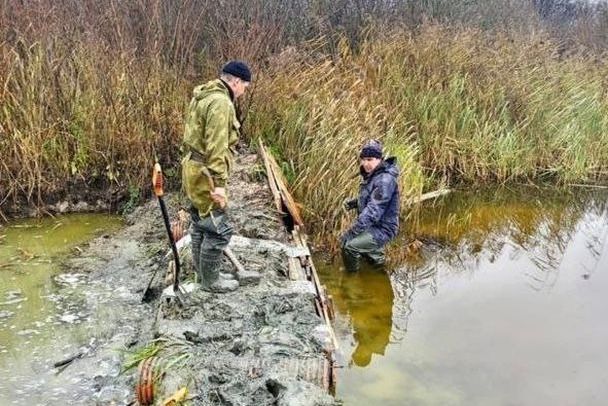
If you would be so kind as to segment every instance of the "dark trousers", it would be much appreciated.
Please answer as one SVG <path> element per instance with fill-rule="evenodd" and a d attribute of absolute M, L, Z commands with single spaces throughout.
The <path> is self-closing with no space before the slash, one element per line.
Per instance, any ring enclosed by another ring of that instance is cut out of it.
<path fill-rule="evenodd" d="M 202 280 L 206 279 L 203 274 L 206 269 L 219 267 L 223 250 L 229 243 L 234 230 L 225 212 L 219 210 L 215 210 L 205 217 L 199 217 L 197 211 L 193 210 L 192 214 L 191 241 L 193 261 L 196 270 Z"/>
<path fill-rule="evenodd" d="M 357 235 L 353 238 L 346 242 L 342 248 L 342 256 L 345 267 L 347 271 L 358 271 L 360 264 L 360 259 L 363 257 L 368 260 L 373 264 L 380 266 L 385 264 L 385 256 L 383 247 L 378 245 L 370 232 L 366 231 Z"/>

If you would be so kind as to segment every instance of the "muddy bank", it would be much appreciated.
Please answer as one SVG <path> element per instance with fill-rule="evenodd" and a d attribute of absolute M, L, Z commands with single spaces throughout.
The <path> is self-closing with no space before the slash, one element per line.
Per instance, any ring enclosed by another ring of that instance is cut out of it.
<path fill-rule="evenodd" d="M 235 238 L 232 248 L 246 266 L 261 273 L 261 280 L 257 285 L 241 286 L 237 292 L 221 295 L 212 295 L 199 290 L 193 293 L 187 306 L 182 309 L 171 303 L 161 302 L 154 335 L 164 339 L 158 356 L 165 364 L 176 362 L 179 367 L 168 371 L 170 378 L 164 381 L 163 391 L 170 394 L 184 385 L 194 389 L 200 404 L 276 404 L 295 405 L 332 404 L 332 399 L 320 389 L 323 379 L 323 365 L 326 360 L 322 350 L 329 345 L 329 337 L 320 319 L 313 311 L 315 293 L 309 282 L 291 282 L 286 277 L 287 271 L 284 245 L 267 243 L 244 238 Z M 176 353 L 172 347 L 176 345 L 183 347 Z"/>
<path fill-rule="evenodd" d="M 155 385 L 156 401 L 171 394 L 178 388 L 187 387 L 190 405 L 271 405 L 329 405 L 337 403 L 322 386 L 327 365 L 324 350 L 331 346 L 328 330 L 314 311 L 314 286 L 309 282 L 288 280 L 287 236 L 273 206 L 268 188 L 260 173 L 255 154 L 240 156 L 230 184 L 230 212 L 236 233 L 230 246 L 246 269 L 260 272 L 259 281 L 242 285 L 236 292 L 221 295 L 195 290 L 189 295 L 187 304 L 181 307 L 161 294 L 165 285 L 167 240 L 157 202 L 152 199 L 127 217 L 128 226 L 116 234 L 96 239 L 77 256 L 65 261 L 68 272 L 80 274 L 78 283 L 66 288 L 77 290 L 82 311 L 87 313 L 87 332 L 80 345 L 60 349 L 46 360 L 49 364 L 78 355 L 73 361 L 58 369 L 54 379 L 36 388 L 49 405 L 65 402 L 86 405 L 131 404 L 136 401 L 135 388 L 139 378 L 136 364 L 143 354 L 155 354 L 154 375 L 163 377 Z M 188 251 L 181 256 L 184 260 L 182 284 L 194 281 Z M 173 195 L 165 198 L 172 216 L 186 203 L 179 196 Z M 155 272 L 151 301 L 142 302 L 143 290 Z M 226 258 L 224 266 L 228 272 L 234 267 Z"/>
<path fill-rule="evenodd" d="M 3 202 L 0 206 L 0 217 L 4 220 L 33 217 L 42 217 L 52 215 L 74 213 L 113 213 L 131 210 L 141 201 L 138 196 L 114 184 L 109 185 L 91 184 L 84 181 L 78 180 L 69 182 L 61 186 L 61 190 L 55 190 L 42 197 L 32 196 L 28 198 L 22 196 Z"/>

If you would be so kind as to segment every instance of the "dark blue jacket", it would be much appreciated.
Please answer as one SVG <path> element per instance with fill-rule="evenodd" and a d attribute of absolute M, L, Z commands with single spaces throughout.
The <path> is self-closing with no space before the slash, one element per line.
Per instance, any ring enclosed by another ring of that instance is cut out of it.
<path fill-rule="evenodd" d="M 368 174 L 360 167 L 360 171 L 363 178 L 360 187 L 358 202 L 358 217 L 348 233 L 352 237 L 369 230 L 377 244 L 383 246 L 397 235 L 399 228 L 399 218 L 400 196 L 397 179 L 399 174 L 399 170 L 396 164 L 396 158 L 391 157 L 383 160 L 380 164 L 372 173 Z"/>

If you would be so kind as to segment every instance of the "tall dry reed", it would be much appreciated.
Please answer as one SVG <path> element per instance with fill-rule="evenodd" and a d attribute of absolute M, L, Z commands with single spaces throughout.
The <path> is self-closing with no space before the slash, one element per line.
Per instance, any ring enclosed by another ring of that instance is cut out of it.
<path fill-rule="evenodd" d="M 564 55 L 559 45 L 543 34 L 490 34 L 476 29 L 450 29 L 429 23 L 416 34 L 401 30 L 364 42 L 357 54 L 351 54 L 349 45 L 343 44 L 339 57 L 327 58 L 314 51 L 322 47 L 313 42 L 304 52 L 286 53 L 274 61 L 275 70 L 259 85 L 265 92 L 259 97 L 253 124 L 255 131 L 277 146 L 284 160 L 296 175 L 293 187 L 315 229 L 323 233 L 334 233 L 345 228 L 349 220 L 339 207 L 343 198 L 357 192 L 357 149 L 365 138 L 381 138 L 390 153 L 397 155 L 402 168 L 401 187 L 405 198 L 444 184 L 455 185 L 466 183 L 523 181 L 581 182 L 604 180 L 608 172 L 608 66 L 604 61 L 577 55 Z"/>
<path fill-rule="evenodd" d="M 137 2 L 110 0 L 42 0 L 34 2 L 3 0 L 0 15 L 0 214 L 10 206 L 39 205 L 69 196 L 72 191 L 102 191 L 114 200 L 148 190 L 148 165 L 157 155 L 176 180 L 183 111 L 193 85 L 213 77 L 226 59 L 241 58 L 253 65 L 256 79 L 252 93 L 241 107 L 243 118 L 251 111 L 257 118 L 246 122 L 245 129 L 249 139 L 264 133 L 283 154 L 287 174 L 300 174 L 294 185 L 300 196 L 310 196 L 320 203 L 305 203 L 308 215 L 328 231 L 344 223 L 344 216 L 334 209 L 344 195 L 354 193 L 357 181 L 345 178 L 356 172 L 356 144 L 366 137 L 378 133 L 403 162 L 405 195 L 415 195 L 443 180 L 500 180 L 518 177 L 551 177 L 569 179 L 603 173 L 603 139 L 594 136 L 604 125 L 604 105 L 605 69 L 590 60 L 567 56 L 577 45 L 594 43 L 596 55 L 601 52 L 606 13 L 563 12 L 560 0 L 474 0 L 383 1 L 327 0 L 319 1 L 227 0 L 220 6 L 210 0 L 145 0 Z M 571 29 L 554 46 L 547 36 L 491 37 L 493 30 L 536 32 L 545 24 L 562 22 Z M 291 79 L 276 73 L 276 56 L 291 48 L 299 58 Z M 319 165 L 325 172 L 307 168 L 322 151 L 344 172 L 329 189 L 324 180 L 335 175 L 327 165 Z M 447 33 L 423 24 L 428 20 L 465 27 L 478 27 L 478 31 L 461 28 Z M 538 165 L 527 165 L 538 150 L 543 150 Z M 596 143 L 597 154 L 585 155 L 590 142 Z M 402 28 L 388 36 L 386 26 Z M 542 146 L 529 149 L 524 139 Z M 526 52 L 533 52 L 530 61 L 525 61 Z M 572 116 L 587 118 L 572 123 Z M 335 141 L 345 141 L 334 151 Z M 584 135 L 570 143 L 576 133 Z"/>
<path fill-rule="evenodd" d="M 63 198 L 68 191 L 81 198 L 86 195 L 86 189 L 107 191 L 107 199 L 113 194 L 123 194 L 131 187 L 141 187 L 147 184 L 151 165 L 157 157 L 164 163 L 174 163 L 177 158 L 178 130 L 181 125 L 185 91 L 164 67 L 152 60 L 143 67 L 133 59 L 120 55 L 98 58 L 105 50 L 92 48 L 90 44 L 72 43 L 69 49 L 59 41 L 28 43 L 20 39 L 12 49 L 2 48 L 2 58 L 10 62 L 3 76 L 0 118 L 2 160 L 0 164 L 0 176 L 2 188 L 2 203 L 21 203 L 25 200 L 35 204 L 42 204 L 46 199 Z"/>

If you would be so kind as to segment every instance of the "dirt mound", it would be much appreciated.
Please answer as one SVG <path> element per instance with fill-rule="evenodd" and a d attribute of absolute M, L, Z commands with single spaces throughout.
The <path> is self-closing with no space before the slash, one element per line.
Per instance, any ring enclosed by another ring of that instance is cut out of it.
<path fill-rule="evenodd" d="M 71 401 L 76 404 L 127 404 L 134 401 L 138 372 L 133 366 L 148 355 L 155 355 L 154 375 L 163 377 L 156 384 L 156 400 L 170 395 L 179 388 L 188 387 L 190 405 L 329 405 L 337 403 L 323 387 L 327 382 L 327 361 L 324 352 L 329 340 L 324 323 L 314 311 L 314 288 L 310 282 L 289 280 L 287 276 L 287 236 L 278 217 L 255 155 L 247 154 L 239 157 L 228 187 L 230 204 L 229 213 L 236 232 L 229 246 L 246 269 L 258 271 L 261 276 L 259 282 L 240 286 L 237 291 L 224 294 L 213 294 L 197 289 L 187 295 L 187 304 L 180 307 L 174 299 L 162 295 L 167 259 L 168 243 L 157 201 L 152 200 L 138 208 L 127 217 L 128 226 L 117 234 L 96 240 L 82 254 L 65 264 L 71 268 L 77 267 L 90 276 L 82 294 L 89 299 L 86 305 L 99 328 L 92 333 L 97 338 L 80 359 L 75 360 L 63 373 L 63 381 L 75 380 L 79 389 Z M 182 253 L 183 271 L 182 285 L 194 281 L 189 250 Z M 182 196 L 168 195 L 165 199 L 171 215 L 175 215 L 180 207 L 187 209 L 187 203 Z M 141 303 L 144 288 L 156 272 L 150 302 Z M 226 259 L 224 266 L 228 272 L 233 265 Z"/>

